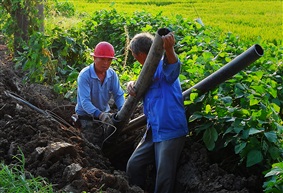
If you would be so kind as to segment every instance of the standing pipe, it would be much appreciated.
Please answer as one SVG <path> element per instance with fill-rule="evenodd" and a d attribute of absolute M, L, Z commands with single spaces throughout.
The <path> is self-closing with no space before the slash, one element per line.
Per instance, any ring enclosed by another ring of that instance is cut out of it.
<path fill-rule="evenodd" d="M 136 96 L 131 96 L 129 95 L 121 110 L 117 112 L 117 113 L 112 119 L 113 124 L 119 129 L 119 128 L 123 128 L 128 122 L 131 116 L 134 111 L 136 106 L 149 87 L 152 82 L 152 80 L 153 76 L 162 57 L 164 53 L 163 43 L 162 36 L 167 35 L 170 31 L 170 30 L 166 28 L 162 28 L 157 31 L 157 32 L 154 39 L 146 59 L 141 71 L 141 72 L 135 84 L 135 90 Z"/>
<path fill-rule="evenodd" d="M 189 96 L 193 89 L 197 89 L 200 93 L 204 93 L 212 89 L 216 86 L 230 78 L 234 75 L 239 72 L 243 69 L 251 64 L 262 56 L 264 52 L 262 47 L 260 45 L 256 44 L 235 58 L 230 62 L 218 70 L 201 81 L 192 87 L 182 93 L 184 99 Z M 138 128 L 140 128 L 146 125 L 146 119 L 145 115 L 142 115 L 138 117 L 129 122 L 129 123 L 126 127 L 122 129 L 122 132 L 126 132 L 126 131 Z"/>

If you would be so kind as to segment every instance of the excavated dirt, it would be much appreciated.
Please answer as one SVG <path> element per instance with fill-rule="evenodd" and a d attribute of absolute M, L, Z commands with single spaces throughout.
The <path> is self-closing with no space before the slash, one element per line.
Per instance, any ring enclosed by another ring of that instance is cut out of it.
<path fill-rule="evenodd" d="M 145 192 L 138 187 L 129 185 L 124 171 L 126 162 L 143 133 L 143 129 L 136 130 L 122 135 L 108 146 L 114 154 L 107 154 L 98 147 L 90 143 L 81 136 L 80 130 L 70 125 L 70 118 L 74 111 L 74 104 L 61 98 L 47 86 L 34 84 L 25 84 L 22 80 L 22 72 L 14 69 L 14 64 L 6 46 L 0 44 L 0 160 L 6 164 L 14 164 L 19 161 L 13 157 L 24 155 L 26 162 L 24 168 L 34 176 L 42 176 L 54 185 L 54 190 L 60 192 L 83 192 L 137 193 Z M 249 193 L 255 193 L 262 192 L 262 171 L 258 168 L 247 169 L 237 165 L 238 158 L 233 155 L 233 150 L 220 150 L 216 152 L 208 152 L 197 137 L 193 135 L 187 140 L 185 148 L 181 157 L 177 176 L 175 193 Z M 154 184 L 153 166 L 148 168 L 148 192 L 152 192 Z M 20 97 L 41 110 L 36 110 L 15 97 Z M 52 118 L 57 115 L 69 124 L 62 124 Z"/>

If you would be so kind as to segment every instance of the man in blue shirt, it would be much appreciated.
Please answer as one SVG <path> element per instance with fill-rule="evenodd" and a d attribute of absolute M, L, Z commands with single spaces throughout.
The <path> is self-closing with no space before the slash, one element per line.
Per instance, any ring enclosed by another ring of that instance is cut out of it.
<path fill-rule="evenodd" d="M 107 42 L 101 42 L 96 45 L 93 55 L 92 53 L 95 62 L 81 70 L 77 80 L 78 87 L 77 90 L 77 103 L 75 109 L 77 116 L 78 114 L 80 125 L 81 125 L 82 133 L 86 139 L 95 144 L 101 146 L 106 136 L 105 135 L 104 127 L 97 123 L 105 122 L 109 122 L 110 118 L 110 109 L 109 102 L 112 96 L 119 111 L 121 109 L 125 101 L 124 97 L 124 93 L 120 85 L 118 77 L 116 73 L 110 66 L 114 58 L 115 52 L 113 46 Z"/>
<path fill-rule="evenodd" d="M 145 189 L 146 167 L 150 164 L 155 163 L 156 170 L 155 193 L 172 193 L 174 188 L 177 165 L 181 152 L 183 149 L 188 129 L 187 120 L 185 114 L 182 92 L 179 79 L 178 80 L 181 64 L 175 52 L 174 47 L 175 41 L 173 33 L 170 33 L 162 37 L 163 41 L 163 45 L 165 52 L 165 56 L 160 62 L 154 75 L 152 83 L 143 98 L 144 113 L 147 119 L 147 129 L 145 134 L 128 161 L 126 171 L 129 177 L 129 182 Z M 134 58 L 143 65 L 145 61 L 154 38 L 150 33 L 142 33 L 137 35 L 130 41 L 130 49 Z M 130 95 L 135 95 L 134 88 L 134 82 L 132 81 L 127 84 L 127 89 Z"/>

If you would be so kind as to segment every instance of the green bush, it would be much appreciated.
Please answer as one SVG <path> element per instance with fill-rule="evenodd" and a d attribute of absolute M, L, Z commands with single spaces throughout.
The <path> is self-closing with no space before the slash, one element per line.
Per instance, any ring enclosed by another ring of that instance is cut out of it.
<path fill-rule="evenodd" d="M 73 3 L 67 1 L 63 2 L 59 2 L 56 0 L 55 7 L 54 7 L 56 11 L 57 14 L 61 16 L 70 17 L 75 15 L 75 8 Z"/>
<path fill-rule="evenodd" d="M 283 191 L 283 163 L 281 162 L 279 163 L 277 163 L 273 164 L 271 170 L 267 173 L 265 175 L 266 179 L 267 177 L 266 181 L 263 186 L 265 188 L 264 191 L 264 192 L 269 193 L 282 193 Z"/>

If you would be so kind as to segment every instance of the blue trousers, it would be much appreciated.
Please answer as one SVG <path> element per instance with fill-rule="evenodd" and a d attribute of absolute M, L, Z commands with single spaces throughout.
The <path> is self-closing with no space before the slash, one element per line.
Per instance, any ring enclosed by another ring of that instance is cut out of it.
<path fill-rule="evenodd" d="M 150 129 L 148 131 L 140 142 L 128 161 L 126 169 L 126 172 L 129 178 L 129 183 L 133 185 L 137 185 L 143 188 L 145 187 L 146 175 L 146 169 L 148 165 L 155 162 L 156 170 L 155 193 L 172 193 L 174 190 L 175 178 L 176 174 L 177 166 L 181 153 L 183 149 L 186 137 L 185 136 L 165 141 L 159 142 L 152 142 L 152 134 Z"/>

